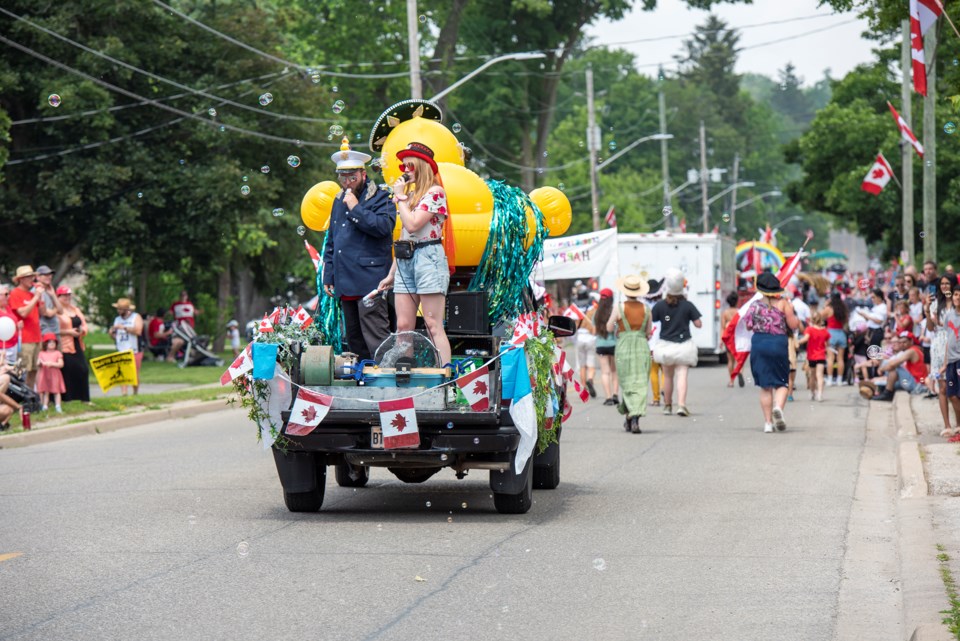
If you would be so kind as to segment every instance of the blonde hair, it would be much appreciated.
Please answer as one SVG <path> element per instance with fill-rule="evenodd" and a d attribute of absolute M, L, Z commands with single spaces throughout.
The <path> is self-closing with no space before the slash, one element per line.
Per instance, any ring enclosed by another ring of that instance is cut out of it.
<path fill-rule="evenodd" d="M 823 316 L 818 312 L 813 312 L 811 315 L 811 324 L 816 327 L 822 327 L 825 322 Z"/>
<path fill-rule="evenodd" d="M 432 187 L 439 184 L 439 182 L 430 165 L 422 159 L 417 157 L 410 156 L 404 159 L 404 163 L 409 163 L 413 164 L 415 171 L 412 182 L 408 184 L 406 191 L 411 209 L 415 208 L 417 204 L 427 193 Z"/>

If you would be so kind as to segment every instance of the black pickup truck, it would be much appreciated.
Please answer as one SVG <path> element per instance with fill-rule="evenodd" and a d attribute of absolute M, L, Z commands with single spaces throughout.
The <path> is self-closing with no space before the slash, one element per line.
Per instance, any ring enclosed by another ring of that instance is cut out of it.
<path fill-rule="evenodd" d="M 289 411 L 283 413 L 282 439 L 272 448 L 287 507 L 292 512 L 317 512 L 323 504 L 328 465 L 333 467 L 339 486 L 359 488 L 368 484 L 370 467 L 385 467 L 404 483 L 422 483 L 444 468 L 452 468 L 461 480 L 471 470 L 487 470 L 496 510 L 505 514 L 525 514 L 532 506 L 532 489 L 555 489 L 559 483 L 560 462 L 559 431 L 558 440 L 539 453 L 535 450 L 519 475 L 515 473 L 514 462 L 521 437 L 511 418 L 507 401 L 501 401 L 499 359 L 490 365 L 490 405 L 486 411 L 475 411 L 455 399 L 447 387 L 433 389 L 415 397 L 420 443 L 416 449 L 384 449 L 377 405 L 368 401 L 408 397 L 429 388 L 404 385 L 403 373 L 398 387 L 372 387 L 335 379 L 333 375 L 316 385 L 317 377 L 308 373 L 319 358 L 328 370 L 329 347 L 308 347 L 290 373 L 294 382 L 335 398 L 328 413 L 316 429 L 306 436 L 286 436 Z M 448 296 L 447 331 L 455 360 L 463 355 L 495 356 L 506 339 L 503 325 L 491 326 L 484 311 L 482 322 L 474 312 L 472 321 L 463 322 L 460 306 L 476 311 L 468 294 Z M 569 336 L 575 331 L 572 319 L 553 315 L 548 322 L 555 336 Z M 555 388 L 562 409 L 565 403 L 565 384 Z M 532 299 L 525 304 L 532 310 Z"/>

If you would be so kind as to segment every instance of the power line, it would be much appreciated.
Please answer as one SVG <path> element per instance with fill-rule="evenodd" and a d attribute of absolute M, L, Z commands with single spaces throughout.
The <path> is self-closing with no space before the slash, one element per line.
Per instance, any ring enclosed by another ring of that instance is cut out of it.
<path fill-rule="evenodd" d="M 286 143 L 320 147 L 337 147 L 337 144 L 308 141 L 303 141 L 266 134 L 224 123 L 213 122 L 206 118 L 175 108 L 145 97 L 92 76 L 67 65 L 0 35 L 0 41 L 27 54 L 116 92 L 134 99 L 146 102 L 156 107 L 203 123 L 209 126 L 217 126 L 244 134 L 269 140 Z"/>
<path fill-rule="evenodd" d="M 236 102 L 201 90 L 197 90 L 178 82 L 139 68 L 75 41 L 69 38 L 0 7 L 0 12 L 26 24 L 40 31 L 80 49 L 135 72 L 194 94 L 235 107 L 253 112 L 277 119 L 327 123 L 338 122 L 334 119 L 314 118 L 277 113 Z"/>

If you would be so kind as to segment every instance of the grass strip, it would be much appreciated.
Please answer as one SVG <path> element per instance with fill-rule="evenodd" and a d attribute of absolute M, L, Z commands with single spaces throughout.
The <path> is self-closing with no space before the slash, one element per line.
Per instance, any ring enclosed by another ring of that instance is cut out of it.
<path fill-rule="evenodd" d="M 958 596 L 957 587 L 949 566 L 950 557 L 946 553 L 943 545 L 937 544 L 938 553 L 937 558 L 940 568 L 940 573 L 950 605 L 950 609 L 942 610 L 941 614 L 945 615 L 942 621 L 948 628 L 955 638 L 960 639 L 960 596 Z"/>

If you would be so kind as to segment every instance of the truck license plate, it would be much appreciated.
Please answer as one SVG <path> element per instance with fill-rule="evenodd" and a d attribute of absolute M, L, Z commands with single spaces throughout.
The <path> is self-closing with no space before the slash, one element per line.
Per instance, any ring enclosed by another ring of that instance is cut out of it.
<path fill-rule="evenodd" d="M 383 437 L 382 428 L 379 426 L 373 426 L 371 429 L 371 449 L 383 449 Z"/>

